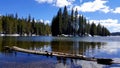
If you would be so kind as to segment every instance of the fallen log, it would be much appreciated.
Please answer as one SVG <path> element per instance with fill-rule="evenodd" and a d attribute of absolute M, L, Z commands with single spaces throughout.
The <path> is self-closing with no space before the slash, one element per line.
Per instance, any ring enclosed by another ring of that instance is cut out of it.
<path fill-rule="evenodd" d="M 41 51 L 38 51 L 25 49 L 14 46 L 10 47 L 9 46 L 5 46 L 5 49 L 8 49 L 21 52 L 35 54 L 40 55 L 53 56 L 65 58 L 77 59 L 91 61 L 95 61 L 100 64 L 110 65 L 110 64 L 114 63 L 112 59 L 101 58 L 87 57 L 83 55 L 76 55 L 65 53 L 57 52 L 53 52 L 43 51 L 45 52 Z"/>
<path fill-rule="evenodd" d="M 63 57 L 68 58 L 81 59 L 85 59 L 86 57 L 87 56 L 80 55 L 76 55 L 65 53 L 57 52 L 53 52 L 43 51 L 45 52 L 41 51 L 38 51 L 25 49 L 14 46 L 12 47 L 5 46 L 5 48 L 10 49 L 12 50 L 21 52 L 34 54 L 45 55 L 51 56 L 52 54 L 52 56 Z"/>

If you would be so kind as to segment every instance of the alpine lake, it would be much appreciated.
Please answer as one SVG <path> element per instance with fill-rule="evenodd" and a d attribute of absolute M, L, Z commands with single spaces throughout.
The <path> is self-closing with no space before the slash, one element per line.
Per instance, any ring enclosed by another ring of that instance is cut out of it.
<path fill-rule="evenodd" d="M 16 37 L 2 36 L 4 37 L 0 37 L 0 68 L 120 68 L 120 63 L 119 65 L 120 59 L 120 38 L 119 36 L 115 36 L 99 37 L 101 36 L 95 37 L 61 37 L 43 36 L 20 36 Z M 98 63 L 93 61 L 89 61 L 77 59 L 66 58 L 66 59 L 59 58 L 55 56 L 51 56 L 39 55 L 26 53 L 14 51 L 7 51 L 3 48 L 6 46 L 10 46 L 9 47 L 15 46 L 26 49 L 40 51 L 57 52 L 59 52 L 71 54 L 75 54 L 84 55 L 88 57 L 103 58 L 108 58 L 112 59 L 117 63 L 109 65 L 101 64 Z"/>

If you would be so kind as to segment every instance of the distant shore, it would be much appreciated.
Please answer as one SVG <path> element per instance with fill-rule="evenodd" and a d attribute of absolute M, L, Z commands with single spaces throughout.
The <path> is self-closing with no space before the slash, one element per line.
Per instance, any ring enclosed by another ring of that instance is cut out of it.
<path fill-rule="evenodd" d="M 28 34 L 19 35 L 21 34 L 0 34 L 0 36 L 42 36 L 40 35 L 32 34 L 26 35 Z M 51 36 L 51 34 L 47 35 L 44 36 Z"/>
<path fill-rule="evenodd" d="M 23 35 L 19 34 L 0 34 L 0 36 L 53 36 L 51 34 L 47 35 L 42 35 L 30 34 L 21 34 Z M 61 34 L 63 35 L 59 35 L 56 37 L 92 37 L 90 34 L 82 36 L 76 35 L 77 36 L 69 35 Z M 112 35 L 112 34 L 109 36 L 120 36 L 120 35 Z M 94 37 L 100 36 L 98 35 L 94 35 Z"/>

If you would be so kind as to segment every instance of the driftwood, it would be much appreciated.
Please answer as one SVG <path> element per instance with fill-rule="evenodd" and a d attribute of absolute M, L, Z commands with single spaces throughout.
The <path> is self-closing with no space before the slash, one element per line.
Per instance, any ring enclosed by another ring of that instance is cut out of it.
<path fill-rule="evenodd" d="M 95 61 L 100 64 L 104 64 L 109 65 L 114 63 L 112 59 L 101 58 L 87 57 L 83 55 L 76 55 L 65 53 L 57 52 L 53 52 L 43 51 L 45 52 L 41 51 L 38 51 L 25 49 L 14 46 L 10 47 L 9 46 L 5 46 L 5 49 L 7 49 L 21 52 L 34 54 L 41 55 L 49 56 L 53 56 L 65 58 L 77 59 L 91 61 Z"/>

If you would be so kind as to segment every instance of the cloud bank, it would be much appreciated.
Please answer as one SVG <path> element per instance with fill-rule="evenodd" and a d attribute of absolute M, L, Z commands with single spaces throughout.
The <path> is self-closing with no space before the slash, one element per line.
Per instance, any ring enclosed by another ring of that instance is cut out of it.
<path fill-rule="evenodd" d="M 93 12 L 100 11 L 106 13 L 110 12 L 113 13 L 120 13 L 120 7 L 116 7 L 115 9 L 111 9 L 110 6 L 109 6 L 106 4 L 110 2 L 107 0 L 98 0 L 90 1 L 82 3 L 83 1 L 84 0 L 79 0 L 78 2 L 80 3 L 78 4 L 73 3 L 77 1 L 77 0 L 35 0 L 36 2 L 41 3 L 47 3 L 57 7 L 62 7 L 66 6 L 71 7 L 72 6 L 75 10 L 77 8 L 78 11 L 83 12 Z"/>
<path fill-rule="evenodd" d="M 81 5 L 78 5 L 74 7 L 76 9 L 77 7 L 78 11 L 85 12 L 90 12 L 101 11 L 105 13 L 111 12 L 110 11 L 109 5 L 108 7 L 106 4 L 108 1 L 106 0 L 96 0 L 92 1 L 86 2 Z"/>

